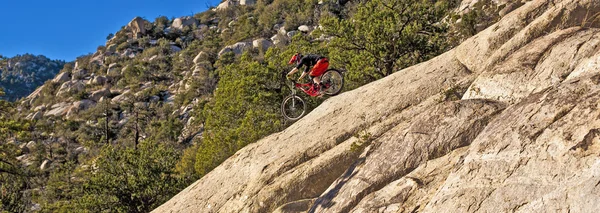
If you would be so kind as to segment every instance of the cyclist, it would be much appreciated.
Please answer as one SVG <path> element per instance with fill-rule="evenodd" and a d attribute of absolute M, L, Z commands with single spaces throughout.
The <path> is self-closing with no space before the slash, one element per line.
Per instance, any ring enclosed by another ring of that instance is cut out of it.
<path fill-rule="evenodd" d="M 296 63 L 298 65 L 290 71 L 286 76 L 289 78 L 295 73 L 303 66 L 306 66 L 302 74 L 298 80 L 299 82 L 303 78 L 308 74 L 312 78 L 313 82 L 313 88 L 320 93 L 323 86 L 322 82 L 321 82 L 320 78 L 324 73 L 327 69 L 329 65 L 327 58 L 319 55 L 313 54 L 309 54 L 305 56 L 297 52 L 290 60 L 287 64 L 292 64 Z M 309 73 L 310 66 L 312 66 L 312 68 Z"/>

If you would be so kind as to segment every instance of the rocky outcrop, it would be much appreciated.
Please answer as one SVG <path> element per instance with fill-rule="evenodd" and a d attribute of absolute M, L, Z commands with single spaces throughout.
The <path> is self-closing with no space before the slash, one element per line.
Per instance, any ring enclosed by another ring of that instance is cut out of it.
<path fill-rule="evenodd" d="M 88 71 L 84 69 L 77 69 L 79 70 L 75 70 L 72 72 L 72 76 L 71 80 L 80 80 L 87 76 L 88 75 Z"/>
<path fill-rule="evenodd" d="M 70 80 L 71 79 L 70 74 L 70 72 L 63 72 L 59 74 L 52 80 L 52 82 L 57 83 L 63 83 Z"/>
<path fill-rule="evenodd" d="M 147 29 L 148 31 L 147 27 L 151 26 L 151 23 L 144 19 L 140 17 L 135 17 L 133 20 L 128 23 L 127 28 L 131 31 L 134 38 L 139 38 L 146 34 Z"/>
<path fill-rule="evenodd" d="M 225 0 L 225 1 L 219 4 L 215 9 L 216 10 L 223 10 L 229 8 L 238 4 L 236 1 L 230 0 Z"/>
<path fill-rule="evenodd" d="M 193 17 L 189 16 L 185 16 L 185 17 L 176 18 L 173 22 L 171 26 L 171 28 L 182 30 L 186 27 L 191 27 L 196 26 L 200 23 Z"/>
<path fill-rule="evenodd" d="M 85 84 L 80 80 L 72 80 L 64 83 L 61 86 L 58 90 L 57 94 L 55 95 L 60 96 L 64 94 L 72 94 L 84 91 L 85 87 Z"/>
<path fill-rule="evenodd" d="M 599 23 L 585 22 L 586 13 L 600 13 L 600 2 L 592 0 L 571 0 L 553 1 L 537 0 L 526 3 L 505 16 L 497 23 L 450 51 L 431 60 L 399 71 L 385 78 L 328 99 L 307 115 L 281 132 L 271 135 L 245 147 L 201 179 L 158 208 L 156 212 L 475 212 L 595 212 L 600 201 L 600 129 L 598 105 L 600 101 L 600 44 Z"/>

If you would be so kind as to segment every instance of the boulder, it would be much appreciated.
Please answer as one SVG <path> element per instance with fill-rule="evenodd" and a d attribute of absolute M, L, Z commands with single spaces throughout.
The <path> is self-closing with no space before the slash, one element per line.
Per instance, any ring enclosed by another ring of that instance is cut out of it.
<path fill-rule="evenodd" d="M 63 95 L 64 94 L 72 94 L 80 92 L 84 90 L 85 88 L 85 82 L 84 84 L 82 80 L 71 80 L 73 81 L 68 81 L 62 84 L 58 91 L 56 95 L 59 96 Z"/>
<path fill-rule="evenodd" d="M 33 105 L 33 104 L 41 95 L 42 90 L 45 88 L 45 85 L 43 85 L 39 87 L 33 92 L 25 98 L 23 102 L 29 105 Z"/>
<path fill-rule="evenodd" d="M 72 154 L 76 156 L 82 154 L 86 154 L 88 153 L 88 149 L 82 146 L 80 146 L 73 150 Z"/>
<path fill-rule="evenodd" d="M 131 92 L 128 90 L 119 95 L 114 97 L 115 98 L 112 98 L 111 102 L 114 103 L 123 103 L 128 100 L 129 100 L 129 96 Z"/>
<path fill-rule="evenodd" d="M 24 166 L 27 167 L 33 165 L 34 161 L 34 157 L 30 154 L 25 154 L 20 156 L 19 155 L 16 159 Z"/>
<path fill-rule="evenodd" d="M 70 104 L 63 102 L 62 103 L 54 104 L 52 107 L 51 106 L 49 111 L 45 112 L 44 116 L 62 116 L 66 115 L 67 111 L 71 106 Z"/>
<path fill-rule="evenodd" d="M 221 50 L 218 54 L 219 57 L 226 53 L 231 52 L 232 52 L 236 55 L 241 55 L 244 51 L 249 49 L 252 47 L 252 43 L 250 42 L 238 42 L 238 43 L 231 45 L 227 46 Z"/>
<path fill-rule="evenodd" d="M 182 30 L 186 27 L 191 27 L 196 26 L 200 23 L 193 17 L 189 16 L 185 16 L 185 17 L 176 18 L 173 22 L 171 26 L 171 27 L 175 29 Z"/>
<path fill-rule="evenodd" d="M 180 52 L 182 49 L 179 47 L 175 45 L 171 45 L 171 51 L 174 53 Z"/>
<path fill-rule="evenodd" d="M 302 32 L 303 33 L 310 33 L 308 32 L 312 31 L 312 27 L 310 27 L 306 25 L 302 25 L 298 27 L 298 31 Z"/>
<path fill-rule="evenodd" d="M 256 4 L 256 0 L 240 0 L 239 3 L 241 5 L 254 5 Z"/>
<path fill-rule="evenodd" d="M 267 40 L 268 39 L 260 38 L 262 39 L 257 39 L 252 42 L 254 48 L 255 48 L 261 51 L 265 51 L 269 49 L 270 47 L 274 45 L 271 41 Z"/>
<path fill-rule="evenodd" d="M 103 85 L 107 82 L 107 78 L 104 76 L 94 76 L 89 82 L 89 84 L 96 85 Z"/>
<path fill-rule="evenodd" d="M 99 102 L 101 98 L 105 97 L 109 97 L 111 94 L 110 90 L 106 88 L 105 88 L 103 89 L 102 89 L 92 92 L 90 96 L 89 95 L 89 99 L 95 101 L 95 102 Z"/>
<path fill-rule="evenodd" d="M 38 111 L 36 112 L 32 115 L 31 120 L 38 120 L 42 118 L 43 117 L 43 113 L 42 111 Z"/>
<path fill-rule="evenodd" d="M 86 99 L 84 99 L 73 103 L 73 109 L 77 112 L 81 111 L 86 110 L 95 105 L 96 103 L 94 101 Z"/>
<path fill-rule="evenodd" d="M 290 39 L 297 34 L 298 34 L 298 31 L 289 31 L 291 32 L 287 32 L 287 34 L 286 34 L 289 39 L 290 37 Z"/>
<path fill-rule="evenodd" d="M 135 17 L 133 20 L 128 23 L 127 27 L 133 34 L 134 38 L 139 38 L 146 34 L 147 31 L 149 26 L 151 26 L 151 23 L 144 19 L 140 17 Z"/>
<path fill-rule="evenodd" d="M 206 52 L 202 51 L 193 59 L 193 63 L 198 64 L 202 62 L 207 61 L 209 60 L 209 56 Z"/>
<path fill-rule="evenodd" d="M 110 53 L 113 53 L 117 51 L 117 46 L 119 45 L 115 44 L 110 44 L 109 46 L 108 44 L 106 51 Z"/>
<path fill-rule="evenodd" d="M 45 105 L 42 105 L 38 106 L 34 108 L 34 112 L 43 111 L 45 111 L 47 107 Z"/>
<path fill-rule="evenodd" d="M 238 4 L 237 1 L 229 0 L 225 0 L 225 1 L 219 4 L 215 9 L 216 10 L 223 10 L 228 8 L 232 6 L 234 6 Z"/>
<path fill-rule="evenodd" d="M 27 147 L 25 143 L 19 145 L 19 149 L 20 149 L 22 153 L 26 154 L 30 153 L 31 150 Z"/>
<path fill-rule="evenodd" d="M 279 24 L 275 24 L 273 27 L 273 30 L 278 31 L 283 27 L 285 26 L 281 23 L 277 23 Z"/>
<path fill-rule="evenodd" d="M 45 160 L 44 160 L 40 167 L 40 170 L 45 170 L 49 168 L 51 163 L 53 162 L 47 159 Z"/>
<path fill-rule="evenodd" d="M 117 63 L 114 63 L 110 64 L 107 70 L 107 75 L 111 76 L 120 75 L 120 74 L 119 70 L 120 72 L 119 65 Z"/>
<path fill-rule="evenodd" d="M 87 76 L 88 75 L 88 71 L 84 69 L 77 69 L 79 70 L 75 70 L 72 72 L 72 76 L 71 80 L 80 80 Z"/>
<path fill-rule="evenodd" d="M 287 36 L 283 36 L 279 34 L 275 35 L 270 38 L 274 45 L 285 44 L 289 41 L 289 40 Z"/>
<path fill-rule="evenodd" d="M 134 58 L 136 55 L 136 51 L 132 49 L 129 48 L 124 51 L 123 52 L 120 56 L 123 57 Z"/>
<path fill-rule="evenodd" d="M 71 80 L 70 73 L 71 72 L 63 72 L 59 74 L 52 80 L 52 82 L 57 83 L 63 83 L 67 81 Z"/>
<path fill-rule="evenodd" d="M 26 143 L 25 147 L 29 150 L 34 150 L 36 149 L 36 145 L 38 145 L 34 142 L 36 141 L 28 141 L 30 142 Z"/>

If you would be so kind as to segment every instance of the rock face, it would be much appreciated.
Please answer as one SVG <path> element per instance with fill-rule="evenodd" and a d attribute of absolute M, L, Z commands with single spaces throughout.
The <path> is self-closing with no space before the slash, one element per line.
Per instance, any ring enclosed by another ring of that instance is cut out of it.
<path fill-rule="evenodd" d="M 590 23 L 584 27 L 580 26 L 587 13 L 600 13 L 600 2 L 593 0 L 571 0 L 553 1 L 537 0 L 528 2 L 505 16 L 497 23 L 452 50 L 426 62 L 399 71 L 385 78 L 328 99 L 307 115 L 283 131 L 269 136 L 245 147 L 201 179 L 158 208 L 155 212 L 544 212 L 597 212 L 600 199 L 600 116 L 600 52 L 600 22 Z"/>

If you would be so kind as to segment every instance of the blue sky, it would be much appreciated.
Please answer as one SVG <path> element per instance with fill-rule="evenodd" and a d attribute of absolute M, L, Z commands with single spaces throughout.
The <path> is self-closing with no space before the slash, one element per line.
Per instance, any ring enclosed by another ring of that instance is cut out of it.
<path fill-rule="evenodd" d="M 39 55 L 44 55 L 52 59 L 58 59 L 70 61 L 81 55 L 94 52 L 99 45 L 105 45 L 107 34 L 114 33 L 136 16 L 140 16 L 152 21 L 157 17 L 163 15 L 170 18 L 190 15 L 207 10 L 207 6 L 217 6 L 222 0 L 76 0 L 1 0 L 0 5 L 0 19 L 3 23 L 0 27 L 0 55 L 11 57 L 17 54 L 29 53 Z"/>

